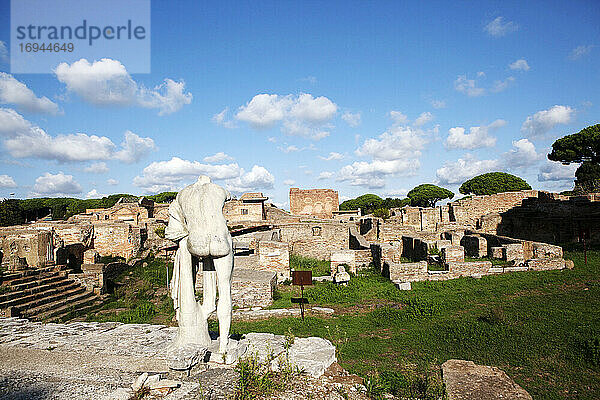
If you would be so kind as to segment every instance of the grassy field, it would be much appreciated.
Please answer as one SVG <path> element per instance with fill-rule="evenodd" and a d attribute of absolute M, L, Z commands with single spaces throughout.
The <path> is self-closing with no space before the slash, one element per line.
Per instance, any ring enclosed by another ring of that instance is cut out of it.
<path fill-rule="evenodd" d="M 584 266 L 582 250 L 571 247 L 564 256 L 575 261 L 574 270 L 514 273 L 477 279 L 465 278 L 442 282 L 415 282 L 411 291 L 398 291 L 391 282 L 371 270 L 364 271 L 345 287 L 327 283 L 320 283 L 306 289 L 305 294 L 312 305 L 333 307 L 337 312 L 331 317 L 309 316 L 303 321 L 298 318 L 283 318 L 233 323 L 232 329 L 234 333 L 269 332 L 299 336 L 322 336 L 337 344 L 339 361 L 348 371 L 370 378 L 367 382 L 373 394 L 385 391 L 401 395 L 422 398 L 438 398 L 443 389 L 439 379 L 439 366 L 448 359 L 455 358 L 472 360 L 477 363 L 496 366 L 504 370 L 537 399 L 600 399 L 600 249 L 588 251 L 588 267 Z M 116 320 L 124 322 L 170 323 L 173 313 L 165 290 L 165 264 L 155 259 L 144 268 L 141 263 L 123 277 L 122 286 L 100 314 L 87 316 L 89 320 Z M 300 289 L 292 286 L 281 286 L 273 307 L 293 307 L 289 299 Z"/>

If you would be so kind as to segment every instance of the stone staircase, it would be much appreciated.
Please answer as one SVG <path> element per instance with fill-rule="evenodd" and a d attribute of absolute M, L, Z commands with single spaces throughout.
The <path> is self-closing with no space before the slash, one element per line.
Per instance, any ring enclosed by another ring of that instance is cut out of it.
<path fill-rule="evenodd" d="M 73 311 L 84 311 L 89 310 L 101 304 L 100 296 L 86 290 L 84 286 L 67 277 L 69 271 L 60 266 L 50 266 L 48 267 L 38 268 L 3 274 L 1 278 L 2 282 L 0 286 L 0 315 L 5 317 L 16 316 L 34 321 L 41 321 L 48 322 L 59 321 Z"/>

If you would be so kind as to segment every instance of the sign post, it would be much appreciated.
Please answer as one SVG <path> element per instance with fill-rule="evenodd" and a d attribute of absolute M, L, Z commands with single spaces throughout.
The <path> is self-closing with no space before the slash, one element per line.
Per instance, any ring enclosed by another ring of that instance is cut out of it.
<path fill-rule="evenodd" d="M 312 285 L 312 271 L 292 271 L 292 284 L 297 286 L 301 286 L 301 298 L 292 298 L 291 301 L 293 303 L 297 303 L 300 305 L 301 313 L 302 320 L 304 320 L 304 305 L 308 303 L 308 299 L 304 298 L 303 289 L 305 285 Z"/>

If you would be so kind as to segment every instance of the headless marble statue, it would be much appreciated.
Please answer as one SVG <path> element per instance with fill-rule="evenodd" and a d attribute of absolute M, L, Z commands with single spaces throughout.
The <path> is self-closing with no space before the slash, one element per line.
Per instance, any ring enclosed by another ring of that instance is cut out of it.
<path fill-rule="evenodd" d="M 208 347 L 210 343 L 207 318 L 215 310 L 217 287 L 220 298 L 216 307 L 219 324 L 219 352 L 225 354 L 227 350 L 232 311 L 231 290 L 231 281 L 233 265 L 233 255 L 232 240 L 222 212 L 225 201 L 230 199 L 230 194 L 226 190 L 211 182 L 208 176 L 200 176 L 197 181 L 181 190 L 169 208 L 170 219 L 165 232 L 166 238 L 178 242 L 178 248 L 175 258 L 173 276 L 170 283 L 170 287 L 179 328 L 178 335 L 173 346 L 178 347 L 193 345 Z M 203 301 L 202 306 L 196 301 L 194 283 L 199 261 L 203 268 Z"/>

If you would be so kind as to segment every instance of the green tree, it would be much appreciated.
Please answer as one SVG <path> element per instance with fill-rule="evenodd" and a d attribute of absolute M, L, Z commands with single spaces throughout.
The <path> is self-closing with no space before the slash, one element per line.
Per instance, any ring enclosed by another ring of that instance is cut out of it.
<path fill-rule="evenodd" d="M 459 192 L 466 195 L 470 194 L 481 195 L 487 195 L 504 192 L 527 190 L 531 190 L 531 186 L 523 179 L 514 175 L 502 172 L 492 172 L 477 176 L 464 182 L 459 188 Z"/>
<path fill-rule="evenodd" d="M 379 218 L 385 219 L 389 218 L 390 214 L 389 209 L 385 208 L 379 208 L 373 211 L 373 216 Z"/>
<path fill-rule="evenodd" d="M 362 214 L 364 215 L 372 213 L 375 210 L 380 207 L 381 204 L 384 200 L 380 197 L 374 194 L 365 194 L 353 199 L 345 201 L 340 205 L 340 210 L 352 210 L 361 209 Z"/>
<path fill-rule="evenodd" d="M 454 193 L 444 188 L 431 184 L 422 184 L 409 191 L 407 195 L 410 198 L 412 206 L 425 207 L 434 207 L 437 202 L 446 198 L 450 199 L 454 197 Z"/>
<path fill-rule="evenodd" d="M 25 220 L 25 213 L 22 206 L 21 201 L 16 199 L 6 199 L 0 203 L 0 226 L 4 226 L 17 225 L 23 223 Z"/>
<path fill-rule="evenodd" d="M 565 136 L 556 140 L 552 146 L 552 152 L 548 155 L 548 159 L 552 161 L 558 161 L 564 164 L 581 163 L 576 172 L 575 192 L 590 192 L 600 190 L 600 123 L 583 129 L 577 133 Z"/>

